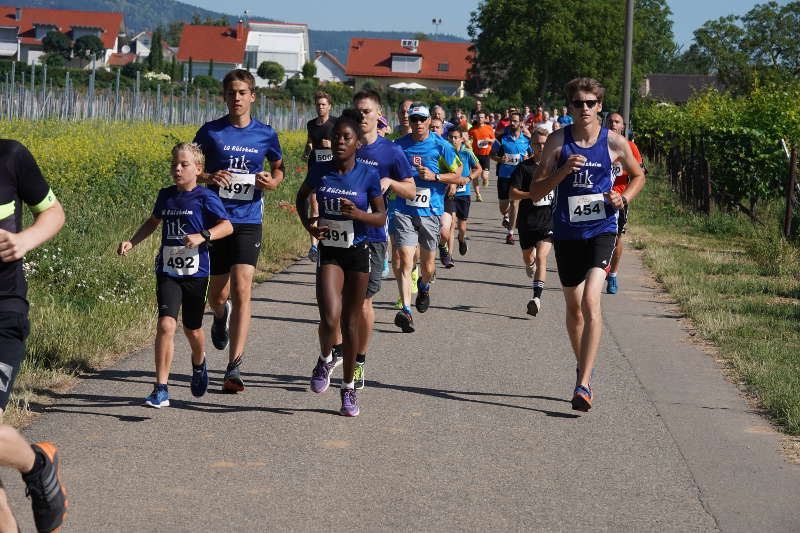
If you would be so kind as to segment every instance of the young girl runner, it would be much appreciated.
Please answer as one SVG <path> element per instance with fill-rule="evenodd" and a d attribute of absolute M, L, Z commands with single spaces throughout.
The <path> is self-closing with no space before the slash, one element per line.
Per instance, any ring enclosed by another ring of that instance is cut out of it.
<path fill-rule="evenodd" d="M 358 110 L 346 109 L 335 123 L 333 137 L 333 162 L 312 167 L 297 194 L 296 201 L 297 211 L 302 223 L 309 233 L 320 240 L 316 285 L 317 298 L 321 322 L 319 332 L 321 354 L 313 370 L 310 387 L 314 393 L 323 393 L 330 386 L 330 374 L 334 367 L 332 351 L 340 326 L 343 334 L 343 375 L 340 414 L 347 416 L 358 416 L 359 410 L 354 383 L 354 370 L 356 355 L 358 326 L 369 281 L 370 259 L 367 238 L 367 225 L 379 227 L 385 224 L 386 210 L 381 191 L 379 172 L 375 168 L 355 161 L 362 115 Z M 320 211 L 320 218 L 307 217 L 306 201 L 315 189 Z"/>
<path fill-rule="evenodd" d="M 156 261 L 156 292 L 159 316 L 155 346 L 156 383 L 152 393 L 144 400 L 147 405 L 158 408 L 169 406 L 167 382 L 174 351 L 174 341 L 178 312 L 181 306 L 184 331 L 191 346 L 193 367 L 191 383 L 192 394 L 197 397 L 204 395 L 209 384 L 204 349 L 205 339 L 202 326 L 209 272 L 208 242 L 232 234 L 233 228 L 218 196 L 206 188 L 197 185 L 197 177 L 203 171 L 204 157 L 198 145 L 191 143 L 180 143 L 173 148 L 171 172 L 175 185 L 160 190 L 152 214 L 129 240 L 119 244 L 118 254 L 125 255 L 136 245 L 145 239 L 164 221 L 161 245 Z"/>

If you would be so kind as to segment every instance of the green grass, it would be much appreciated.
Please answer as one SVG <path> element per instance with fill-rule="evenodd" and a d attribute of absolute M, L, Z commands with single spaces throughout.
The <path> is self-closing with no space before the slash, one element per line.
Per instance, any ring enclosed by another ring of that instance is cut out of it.
<path fill-rule="evenodd" d="M 745 216 L 716 211 L 708 217 L 683 209 L 663 173 L 656 168 L 632 209 L 630 238 L 634 247 L 642 250 L 645 263 L 664 286 L 675 298 L 700 335 L 718 347 L 720 354 L 746 389 L 755 396 L 772 419 L 789 434 L 800 435 L 800 275 L 800 250 L 779 235 L 781 205 L 777 202 L 767 210 L 764 225 L 754 225 Z"/>

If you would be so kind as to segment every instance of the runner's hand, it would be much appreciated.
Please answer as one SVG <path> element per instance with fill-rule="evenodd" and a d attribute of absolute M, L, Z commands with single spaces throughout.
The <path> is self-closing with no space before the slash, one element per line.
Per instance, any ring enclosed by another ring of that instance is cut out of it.
<path fill-rule="evenodd" d="M 340 206 L 340 210 L 341 214 L 348 217 L 348 218 L 355 219 L 358 214 L 361 213 L 361 210 L 355 206 L 353 202 L 347 198 L 339 198 Z"/>
<path fill-rule="evenodd" d="M 560 170 L 565 176 L 578 171 L 585 165 L 586 159 L 584 156 L 577 154 L 571 154 L 568 158 Z"/>
<path fill-rule="evenodd" d="M 609 193 L 603 193 L 608 203 L 618 210 L 622 210 L 624 207 L 624 203 L 622 199 L 622 195 L 618 192 L 612 189 Z"/>
<path fill-rule="evenodd" d="M 118 255 L 126 256 L 127 254 L 134 246 L 131 241 L 124 241 L 119 244 L 117 251 Z"/>
<path fill-rule="evenodd" d="M 323 148 L 331 148 L 331 141 L 328 139 L 322 139 L 321 144 Z"/>
<path fill-rule="evenodd" d="M 0 229 L 0 261 L 5 262 L 12 262 L 21 259 L 30 250 L 25 239 L 21 237 L 18 233 L 13 233 Z"/>
<path fill-rule="evenodd" d="M 394 180 L 390 178 L 386 177 L 380 179 L 381 192 L 382 194 L 386 193 L 387 190 L 389 190 L 391 184 Z"/>
<path fill-rule="evenodd" d="M 191 234 L 187 235 L 186 234 L 183 240 L 184 244 L 187 248 L 195 248 L 200 246 L 205 240 L 200 233 L 195 234 Z"/>
<path fill-rule="evenodd" d="M 328 226 L 318 226 L 317 223 L 319 217 L 310 217 L 306 226 L 306 230 L 311 234 L 311 236 L 319 240 L 325 240 L 327 237 Z"/>
<path fill-rule="evenodd" d="M 418 164 L 415 168 L 419 175 L 419 177 L 425 181 L 435 181 L 435 173 L 426 167 Z"/>
<path fill-rule="evenodd" d="M 257 189 L 264 190 L 274 190 L 277 188 L 278 184 L 272 177 L 271 173 L 267 171 L 263 171 L 255 174 L 256 180 L 255 185 Z"/>
<path fill-rule="evenodd" d="M 222 170 L 218 170 L 208 176 L 209 182 L 214 184 L 220 187 L 228 187 L 231 183 L 231 175 L 229 172 Z"/>

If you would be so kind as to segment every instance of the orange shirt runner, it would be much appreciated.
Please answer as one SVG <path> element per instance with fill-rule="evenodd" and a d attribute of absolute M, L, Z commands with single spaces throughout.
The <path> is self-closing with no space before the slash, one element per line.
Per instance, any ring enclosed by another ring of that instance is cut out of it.
<path fill-rule="evenodd" d="M 615 178 L 612 188 L 615 191 L 621 194 L 625 191 L 628 185 L 629 181 L 628 173 L 622 169 L 621 163 L 617 160 L 612 165 L 612 172 Z M 634 157 L 641 166 L 643 164 L 643 160 L 639 150 L 635 143 L 632 141 L 628 141 Z"/>
<path fill-rule="evenodd" d="M 468 133 L 472 140 L 472 146 L 473 152 L 477 155 L 485 156 L 491 153 L 492 146 L 495 140 L 495 133 L 493 128 L 489 125 L 484 125 L 480 127 L 476 126 L 469 129 Z"/>

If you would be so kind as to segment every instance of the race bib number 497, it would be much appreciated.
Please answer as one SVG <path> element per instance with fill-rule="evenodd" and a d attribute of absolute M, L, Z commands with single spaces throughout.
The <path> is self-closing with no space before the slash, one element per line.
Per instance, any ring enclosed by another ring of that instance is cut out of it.
<path fill-rule="evenodd" d="M 250 201 L 254 199 L 255 181 L 255 174 L 241 174 L 231 173 L 231 183 L 225 187 L 220 187 L 219 192 L 220 198 Z"/>

